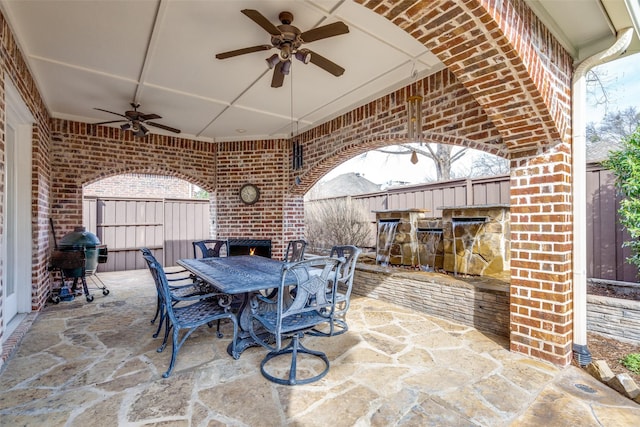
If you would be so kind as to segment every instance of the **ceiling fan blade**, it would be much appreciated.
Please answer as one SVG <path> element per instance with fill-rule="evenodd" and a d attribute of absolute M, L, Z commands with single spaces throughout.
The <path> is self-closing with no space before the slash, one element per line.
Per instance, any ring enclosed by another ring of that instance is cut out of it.
<path fill-rule="evenodd" d="M 145 122 L 145 124 L 149 125 L 162 129 L 172 132 L 177 133 L 181 133 L 181 130 L 171 127 L 157 123 L 151 122 Z"/>
<path fill-rule="evenodd" d="M 106 121 L 95 123 L 92 124 L 94 125 L 101 125 L 114 123 L 125 122 L 129 120 L 113 120 L 111 121 Z"/>
<path fill-rule="evenodd" d="M 282 67 L 284 63 L 282 60 L 275 68 L 274 66 L 274 71 L 271 84 L 271 87 L 277 88 L 282 86 L 283 84 L 285 75 L 282 71 Z"/>
<path fill-rule="evenodd" d="M 337 77 L 342 75 L 344 72 L 346 70 L 335 63 L 324 57 L 316 53 L 317 52 L 310 51 L 311 55 L 310 62 L 314 64 Z"/>
<path fill-rule="evenodd" d="M 344 34 L 349 32 L 349 29 L 347 25 L 340 21 L 334 23 L 319 27 L 303 32 L 300 36 L 305 43 L 309 43 L 318 40 L 339 35 Z"/>
<path fill-rule="evenodd" d="M 153 114 L 140 114 L 139 116 L 139 120 L 143 121 L 157 119 L 163 118 L 161 116 L 151 113 Z"/>
<path fill-rule="evenodd" d="M 249 9 L 244 9 L 240 11 L 251 19 L 269 33 L 273 36 L 279 36 L 282 34 L 280 30 L 257 10 Z"/>
<path fill-rule="evenodd" d="M 116 115 L 123 117 L 128 120 L 128 117 L 122 114 L 118 113 L 103 109 L 99 108 L 93 108 L 99 111 L 101 111 Z"/>
<path fill-rule="evenodd" d="M 257 46 L 249 47 L 221 53 L 214 55 L 218 59 L 224 59 L 245 54 L 259 51 L 268 50 L 274 47 L 270 45 L 259 45 Z"/>

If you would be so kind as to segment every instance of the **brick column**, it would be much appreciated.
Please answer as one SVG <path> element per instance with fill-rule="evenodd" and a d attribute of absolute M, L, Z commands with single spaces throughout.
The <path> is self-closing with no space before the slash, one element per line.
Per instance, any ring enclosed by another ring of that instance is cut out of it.
<path fill-rule="evenodd" d="M 570 146 L 566 144 L 559 144 L 541 155 L 516 159 L 511 161 L 511 286 L 510 291 L 511 349 L 561 365 L 567 365 L 571 362 L 572 348 L 572 230 Z"/>

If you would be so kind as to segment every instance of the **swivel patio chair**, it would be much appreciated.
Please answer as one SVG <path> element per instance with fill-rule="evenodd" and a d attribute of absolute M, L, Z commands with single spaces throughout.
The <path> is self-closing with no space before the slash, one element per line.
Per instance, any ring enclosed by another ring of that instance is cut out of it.
<path fill-rule="evenodd" d="M 281 280 L 275 301 L 266 298 L 259 294 L 254 296 L 252 302 L 252 319 L 249 330 L 251 337 L 258 343 L 270 351 L 261 362 L 261 372 L 264 377 L 273 382 L 285 385 L 307 384 L 323 378 L 329 370 L 330 363 L 325 353 L 307 348 L 300 342 L 305 332 L 330 321 L 334 309 L 335 299 L 333 293 L 326 293 L 332 282 L 335 291 L 337 269 L 344 260 L 330 257 L 318 257 L 307 260 L 283 265 Z M 298 357 L 305 355 L 305 359 L 319 359 L 324 364 L 319 373 L 302 379 L 298 378 Z M 287 378 L 276 376 L 269 372 L 274 366 L 266 367 L 270 361 L 284 355 L 292 355 Z M 275 341 L 266 342 L 258 336 L 265 330 L 272 334 Z M 297 286 L 295 294 L 288 292 L 288 288 L 293 285 Z M 289 345 L 283 346 L 283 341 L 290 337 Z M 315 275 L 310 271 L 315 270 Z"/>
<path fill-rule="evenodd" d="M 190 335 L 199 327 L 206 324 L 211 327 L 214 321 L 222 319 L 229 319 L 233 325 L 233 333 L 231 347 L 231 355 L 236 359 L 240 358 L 236 346 L 238 331 L 238 322 L 235 315 L 229 311 L 229 304 L 221 304 L 219 299 L 213 298 L 202 299 L 188 305 L 174 306 L 171 291 L 164 270 L 152 254 L 144 255 L 146 261 L 147 261 L 163 305 L 166 310 L 166 315 L 164 321 L 166 325 L 164 341 L 156 352 L 162 352 L 166 346 L 170 329 L 172 332 L 172 354 L 168 370 L 161 376 L 165 378 L 169 377 L 174 367 L 180 349 Z M 185 330 L 184 335 L 180 336 L 180 330 Z"/>
<path fill-rule="evenodd" d="M 194 258 L 201 258 L 220 257 L 223 252 L 225 256 L 229 256 L 229 244 L 228 240 L 209 239 L 205 240 L 201 240 L 192 242 L 194 253 Z"/>
<path fill-rule="evenodd" d="M 332 320 L 329 324 L 329 332 L 319 330 L 315 329 L 308 334 L 318 336 L 324 336 L 339 335 L 344 333 L 348 330 L 348 326 L 346 322 L 346 314 L 349 308 L 357 260 L 362 251 L 360 248 L 352 245 L 338 245 L 331 248 L 330 256 L 338 258 L 345 259 L 344 263 L 340 265 L 337 278 L 337 286 L 335 292 L 335 297 L 336 305 L 332 316 Z M 332 292 L 330 287 L 327 292 Z"/>
<path fill-rule="evenodd" d="M 290 240 L 288 244 L 284 259 L 282 259 L 286 262 L 298 262 L 304 260 L 304 254 L 306 246 L 306 240 Z"/>
<path fill-rule="evenodd" d="M 165 272 L 170 291 L 172 295 L 172 304 L 176 304 L 182 301 L 189 301 L 201 299 L 212 293 L 211 288 L 199 281 L 196 281 L 193 275 L 185 269 L 175 271 Z M 157 329 L 152 338 L 157 338 L 164 323 L 166 312 L 163 301 L 161 299 L 161 294 L 157 291 L 157 302 L 155 315 L 150 322 L 152 325 L 160 317 Z M 150 249 L 146 248 L 141 248 L 142 255 L 151 270 L 150 261 L 151 258 L 155 259 Z M 223 337 L 218 324 L 217 332 L 219 337 Z"/>

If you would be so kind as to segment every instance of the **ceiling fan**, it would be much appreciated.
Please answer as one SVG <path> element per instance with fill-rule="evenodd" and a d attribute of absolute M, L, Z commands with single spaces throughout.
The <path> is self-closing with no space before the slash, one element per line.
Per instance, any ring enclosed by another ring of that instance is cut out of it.
<path fill-rule="evenodd" d="M 277 26 L 273 24 L 257 10 L 245 9 L 241 12 L 263 28 L 271 35 L 271 44 L 260 45 L 216 54 L 216 59 L 224 59 L 241 55 L 274 48 L 278 49 L 279 53 L 274 54 L 266 60 L 269 68 L 274 70 L 271 87 L 282 87 L 285 75 L 289 74 L 291 66 L 291 57 L 295 58 L 306 64 L 310 62 L 336 76 L 342 75 L 346 70 L 328 59 L 306 48 L 302 48 L 303 44 L 347 33 L 349 29 L 347 25 L 340 21 L 303 32 L 291 24 L 294 15 L 290 12 L 284 11 L 279 14 L 279 19 L 282 24 Z"/>
<path fill-rule="evenodd" d="M 141 104 L 133 103 L 130 104 L 133 109 L 122 114 L 99 108 L 94 108 L 97 110 L 102 111 L 122 117 L 122 119 L 93 123 L 96 125 L 100 125 L 113 123 L 124 122 L 120 127 L 123 130 L 130 130 L 137 136 L 142 137 L 147 135 L 149 131 L 145 125 L 149 125 L 175 133 L 180 133 L 181 130 L 158 123 L 153 122 L 149 122 L 146 120 L 153 120 L 163 118 L 156 114 L 147 114 L 137 111 Z"/>

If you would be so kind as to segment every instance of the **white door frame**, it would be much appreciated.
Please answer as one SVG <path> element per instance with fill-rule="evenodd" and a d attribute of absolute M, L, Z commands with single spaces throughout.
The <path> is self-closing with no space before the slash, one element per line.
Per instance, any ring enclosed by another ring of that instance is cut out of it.
<path fill-rule="evenodd" d="M 11 160 L 5 156 L 5 162 L 12 162 L 12 167 L 4 169 L 12 171 L 11 176 L 4 176 L 5 191 L 2 196 L 7 214 L 10 209 L 12 214 L 8 219 L 6 215 L 2 218 L 4 233 L 0 249 L 0 253 L 4 266 L 2 270 L 2 288 L 4 292 L 7 288 L 7 278 L 12 277 L 15 293 L 15 300 L 3 301 L 3 342 L 10 336 L 9 324 L 16 313 L 27 313 L 31 311 L 32 281 L 32 262 L 33 258 L 32 243 L 33 238 L 31 221 L 32 215 L 31 201 L 32 187 L 32 131 L 34 118 L 11 80 L 5 77 L 5 105 L 6 121 L 7 131 L 4 136 L 11 134 L 13 138 L 6 138 L 7 152 L 11 154 Z M 12 261 L 8 262 L 7 251 L 12 251 Z M 8 192 L 12 192 L 10 207 L 8 204 Z"/>

